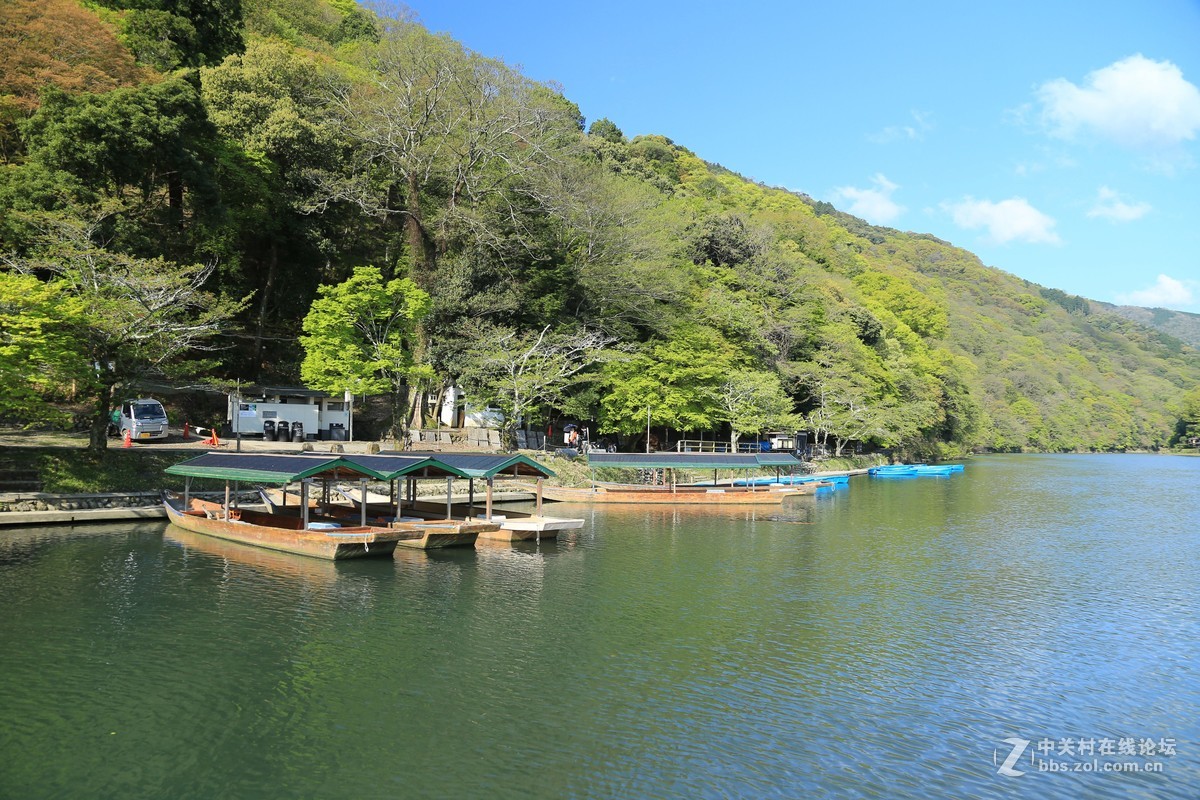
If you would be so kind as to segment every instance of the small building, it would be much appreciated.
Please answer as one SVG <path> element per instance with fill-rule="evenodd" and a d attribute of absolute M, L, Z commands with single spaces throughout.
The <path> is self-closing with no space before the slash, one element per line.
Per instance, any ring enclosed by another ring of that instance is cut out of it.
<path fill-rule="evenodd" d="M 325 392 L 299 387 L 246 386 L 228 395 L 227 421 L 231 435 L 263 436 L 265 429 L 269 434 L 286 422 L 290 430 L 299 422 L 304 439 L 347 440 L 352 437 L 352 397 L 348 392 L 343 396 L 334 396 Z"/>

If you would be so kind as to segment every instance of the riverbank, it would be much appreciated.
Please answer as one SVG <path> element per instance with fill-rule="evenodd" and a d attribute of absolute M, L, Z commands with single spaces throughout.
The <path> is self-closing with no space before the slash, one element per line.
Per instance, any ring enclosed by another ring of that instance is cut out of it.
<path fill-rule="evenodd" d="M 213 448 L 203 440 L 193 437 L 185 441 L 179 431 L 165 442 L 141 443 L 125 448 L 114 442 L 100 455 L 90 452 L 86 433 L 32 432 L 0 429 L 0 468 L 11 481 L 11 486 L 0 486 L 0 527 L 166 518 L 159 501 L 160 489 L 182 489 L 182 480 L 163 473 L 167 467 Z M 387 443 L 322 441 L 298 443 L 246 439 L 222 441 L 221 450 L 228 452 L 297 453 L 307 450 L 319 452 L 371 453 L 391 447 Z M 563 486 L 589 486 L 593 476 L 586 457 L 569 458 L 549 452 L 521 451 L 549 467 L 556 474 L 550 483 Z M 859 456 L 823 462 L 814 475 L 845 475 L 862 473 L 878 460 Z M 418 482 L 418 495 L 427 499 L 445 499 L 445 484 L 440 481 Z M 504 492 L 501 486 L 495 502 L 529 500 L 533 496 L 523 492 Z M 254 496 L 245 496 L 243 503 L 255 503 Z M 465 500 L 467 496 L 455 493 L 455 499 Z M 620 480 L 618 475 L 604 478 Z"/>

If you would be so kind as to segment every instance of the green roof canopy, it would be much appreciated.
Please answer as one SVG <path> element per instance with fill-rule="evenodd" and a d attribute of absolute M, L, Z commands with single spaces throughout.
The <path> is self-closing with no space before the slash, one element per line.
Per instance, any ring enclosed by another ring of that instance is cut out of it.
<path fill-rule="evenodd" d="M 362 477 L 381 480 L 387 479 L 364 465 L 356 464 L 343 457 L 266 454 L 241 454 L 211 452 L 166 468 L 167 474 L 232 481 L 284 484 L 316 476 L 327 477 Z"/>
<path fill-rule="evenodd" d="M 748 470 L 763 468 L 794 468 L 802 466 L 802 462 L 790 453 L 765 453 L 743 454 L 719 453 L 686 453 L 661 452 L 648 454 L 640 453 L 590 453 L 587 458 L 591 467 L 610 467 L 644 469 L 653 469 L 657 468 L 711 470 L 721 469 Z"/>
<path fill-rule="evenodd" d="M 458 470 L 461 476 L 475 478 L 490 478 L 504 474 L 527 477 L 553 477 L 555 473 L 547 467 L 524 455 L 465 453 L 437 453 L 406 451 L 384 451 L 379 454 L 379 458 L 423 457 L 452 469 Z"/>
<path fill-rule="evenodd" d="M 379 454 L 369 455 L 348 454 L 341 456 L 344 461 L 361 466 L 377 475 L 383 480 L 391 480 L 400 476 L 423 477 L 454 477 L 461 478 L 472 477 L 469 473 L 439 458 L 434 458 L 421 454 L 414 455 L 410 454 L 399 455 Z"/>

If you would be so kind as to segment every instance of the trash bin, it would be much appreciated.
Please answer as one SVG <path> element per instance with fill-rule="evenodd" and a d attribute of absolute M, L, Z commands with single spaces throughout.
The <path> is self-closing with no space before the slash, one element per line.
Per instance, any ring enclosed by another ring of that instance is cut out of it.
<path fill-rule="evenodd" d="M 329 438 L 333 441 L 346 441 L 347 439 L 345 425 L 341 423 L 331 423 L 329 430 Z"/>
<path fill-rule="evenodd" d="M 304 433 L 303 424 L 301 421 L 296 421 L 292 423 L 291 430 L 291 442 L 303 442 L 305 437 Z"/>
<path fill-rule="evenodd" d="M 289 421 L 281 420 L 277 422 L 275 441 L 283 441 L 285 442 L 290 440 L 290 430 Z"/>
<path fill-rule="evenodd" d="M 276 421 L 273 419 L 268 419 L 263 421 L 263 441 L 274 441 L 276 433 Z"/>

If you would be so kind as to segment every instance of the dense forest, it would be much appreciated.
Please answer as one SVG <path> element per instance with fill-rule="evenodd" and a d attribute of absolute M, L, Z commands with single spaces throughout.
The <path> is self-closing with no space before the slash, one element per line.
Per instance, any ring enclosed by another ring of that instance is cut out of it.
<path fill-rule="evenodd" d="M 511 423 L 542 424 L 551 416 L 592 421 L 600 433 L 635 435 L 647 427 L 735 436 L 801 426 L 834 453 L 858 442 L 926 458 L 976 449 L 1069 451 L 1156 448 L 1200 431 L 1200 360 L 1193 346 L 1088 301 L 985 266 L 973 254 L 930 236 L 875 227 L 812 198 L 747 181 L 660 135 L 628 137 L 607 118 L 588 123 L 561 92 L 406 18 L 384 18 L 343 0 L 5 0 L 0 24 L 0 418 L 11 423 L 60 425 L 63 399 L 91 398 L 93 445 L 102 448 L 104 417 L 115 394 L 152 375 L 183 385 L 275 382 L 393 397 L 393 426 L 422 425 L 449 386 L 461 387 L 475 405 L 497 404 Z"/>

